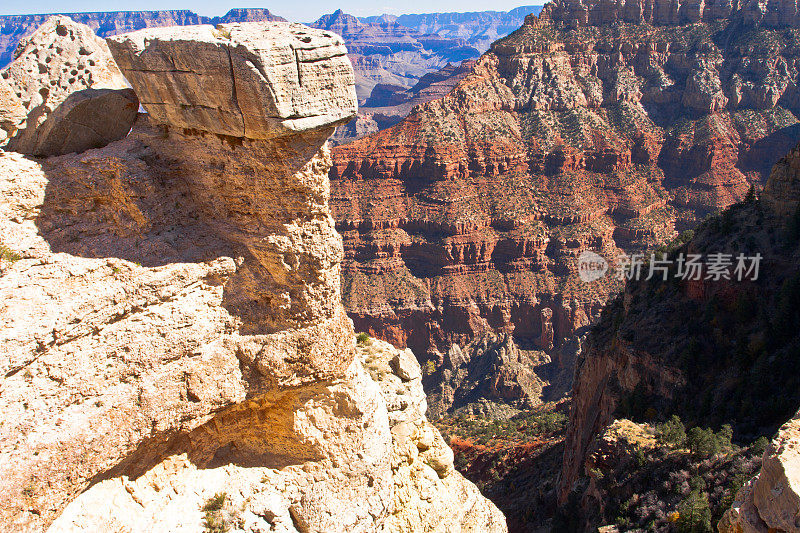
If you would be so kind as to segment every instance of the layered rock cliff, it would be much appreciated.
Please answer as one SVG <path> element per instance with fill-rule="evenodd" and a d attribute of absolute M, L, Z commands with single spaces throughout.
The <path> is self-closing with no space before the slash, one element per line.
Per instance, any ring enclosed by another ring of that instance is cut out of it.
<path fill-rule="evenodd" d="M 426 34 L 394 22 L 388 21 L 365 23 L 353 16 L 338 10 L 333 13 L 322 17 L 310 25 L 314 27 L 332 31 L 343 37 L 347 43 L 349 53 L 356 75 L 357 94 L 361 103 L 367 100 L 376 85 L 389 83 L 407 88 L 411 87 L 426 73 L 437 70 L 452 62 L 459 63 L 463 60 L 476 58 L 479 54 L 478 50 L 469 45 L 462 39 L 441 37 L 437 35 Z"/>
<path fill-rule="evenodd" d="M 595 317 L 609 295 L 620 288 L 612 279 L 586 284 L 578 278 L 577 257 L 584 251 L 596 252 L 611 264 L 611 274 L 619 252 L 639 252 L 695 224 L 707 215 L 744 198 L 751 185 L 760 186 L 773 163 L 796 143 L 798 128 L 796 33 L 788 16 L 776 27 L 771 13 L 791 7 L 782 3 L 720 6 L 704 3 L 702 18 L 691 15 L 691 6 L 666 2 L 579 2 L 555 1 L 511 35 L 496 42 L 448 96 L 419 106 L 408 118 L 392 128 L 334 150 L 331 206 L 345 243 L 343 292 L 346 306 L 357 328 L 412 348 L 419 357 L 440 364 L 454 342 L 462 346 L 488 332 L 513 333 L 516 340 L 540 347 L 558 346 Z"/>
<path fill-rule="evenodd" d="M 390 15 L 386 14 L 382 15 L 362 18 L 362 22 L 396 22 L 404 26 L 412 28 L 422 33 L 435 34 L 442 37 L 463 39 L 470 45 L 483 52 L 487 51 L 490 46 L 494 41 L 511 33 L 520 27 L 529 13 L 538 14 L 542 8 L 542 5 L 520 6 L 507 12 L 497 11 L 462 12 Z"/>
<path fill-rule="evenodd" d="M 756 280 L 751 276 L 741 281 L 733 275 L 736 259 L 726 268 L 727 276 L 716 279 L 705 270 L 699 279 L 677 280 L 677 265 L 672 266 L 668 280 L 630 282 L 622 295 L 605 310 L 602 319 L 590 335 L 585 349 L 576 366 L 573 402 L 566 439 L 560 496 L 563 503 L 587 471 L 586 454 L 595 439 L 613 419 L 624 416 L 640 420 L 664 419 L 675 413 L 690 424 L 717 427 L 730 423 L 736 441 L 746 443 L 760 436 L 770 436 L 800 405 L 797 377 L 793 370 L 799 345 L 796 300 L 800 286 L 795 268 L 798 260 L 798 198 L 795 193 L 800 175 L 800 152 L 797 147 L 775 165 L 760 199 L 751 198 L 704 222 L 690 241 L 671 247 L 665 252 L 675 260 L 681 255 L 700 254 L 705 262 L 711 254 L 761 256 Z M 785 447 L 780 439 L 764 457 L 764 468 L 770 472 L 772 457 Z M 770 474 L 764 474 L 763 487 L 771 486 Z"/>
<path fill-rule="evenodd" d="M 3 241 L 0 257 L 0 361 L 5 377 L 0 395 L 4 415 L 0 419 L 0 523 L 5 531 L 147 530 L 324 531 L 506 531 L 503 515 L 452 468 L 452 453 L 426 419 L 418 365 L 411 355 L 379 342 L 356 347 L 352 326 L 340 302 L 341 243 L 328 209 L 330 154 L 325 144 L 333 129 L 356 113 L 353 75 L 340 37 L 299 25 L 261 23 L 144 30 L 109 40 L 113 55 L 149 113 L 126 138 L 100 149 L 34 161 L 11 152 L 0 152 L 0 204 Z"/>

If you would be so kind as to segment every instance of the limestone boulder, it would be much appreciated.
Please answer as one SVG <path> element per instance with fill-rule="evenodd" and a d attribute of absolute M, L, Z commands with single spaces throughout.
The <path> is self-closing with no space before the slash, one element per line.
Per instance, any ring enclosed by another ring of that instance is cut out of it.
<path fill-rule="evenodd" d="M 8 137 L 7 149 L 31 155 L 56 155 L 98 147 L 125 136 L 136 118 L 138 102 L 113 60 L 103 39 L 96 36 L 88 26 L 76 23 L 66 16 L 52 16 L 29 37 L 19 43 L 15 60 L 1 72 L 4 87 L 0 86 L 0 93 L 10 93 L 0 110 L 0 125 Z"/>
<path fill-rule="evenodd" d="M 57 107 L 39 129 L 38 142 L 33 155 L 47 156 L 66 154 L 104 146 L 127 135 L 137 116 L 139 104 L 135 93 L 130 89 L 85 89 L 73 93 Z"/>
<path fill-rule="evenodd" d="M 357 106 L 353 72 L 342 38 L 330 32 L 312 29 L 300 24 L 272 22 L 223 24 L 215 27 L 208 25 L 178 28 L 153 28 L 109 38 L 111 52 L 155 123 L 242 138 L 268 139 L 313 129 L 345 123 L 356 114 Z"/>
<path fill-rule="evenodd" d="M 399 351 L 395 357 L 391 361 L 391 365 L 393 370 L 398 376 L 407 381 L 409 381 L 421 377 L 421 372 L 419 364 L 411 350 L 406 349 L 402 351 Z"/>

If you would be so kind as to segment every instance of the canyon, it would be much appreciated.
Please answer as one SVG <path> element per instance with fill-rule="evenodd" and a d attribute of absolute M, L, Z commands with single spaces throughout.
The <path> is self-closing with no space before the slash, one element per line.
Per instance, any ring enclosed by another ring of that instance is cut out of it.
<path fill-rule="evenodd" d="M 506 531 L 504 516 L 453 468 L 453 453 L 427 418 L 419 364 L 411 353 L 377 340 L 357 340 L 341 303 L 340 271 L 343 249 L 328 207 L 330 154 L 326 139 L 356 114 L 355 76 L 341 37 L 296 23 L 263 22 L 152 28 L 108 38 L 106 50 L 148 113 L 138 116 L 129 135 L 101 147 L 38 159 L 9 150 L 0 150 L 0 366 L 4 375 L 0 398 L 0 531 L 214 530 L 245 531 Z M 62 49 L 61 63 L 79 61 L 66 55 L 97 43 L 89 27 L 55 16 L 29 38 Z M 35 64 L 41 50 L 26 48 L 3 73 L 6 79 L 29 73 L 19 65 Z M 13 87 L 60 79 L 44 69 L 39 75 L 11 81 Z"/>
<path fill-rule="evenodd" d="M 701 224 L 689 241 L 668 246 L 665 252 L 675 258 L 680 254 L 762 254 L 757 279 L 720 279 L 678 280 L 672 268 L 669 282 L 640 280 L 628 283 L 623 293 L 608 305 L 577 363 L 559 490 L 559 502 L 573 501 L 574 508 L 588 516 L 586 528 L 604 514 L 606 503 L 597 487 L 603 474 L 590 459 L 599 437 L 619 417 L 643 422 L 677 416 L 692 426 L 728 427 L 739 443 L 752 443 L 760 437 L 777 436 L 763 452 L 760 472 L 744 484 L 718 527 L 720 532 L 792 531 L 798 508 L 796 453 L 799 396 L 794 368 L 798 348 L 796 299 L 800 285 L 795 267 L 798 259 L 798 214 L 800 210 L 800 145 L 776 163 L 759 198 L 751 197 Z"/>
<path fill-rule="evenodd" d="M 772 164 L 792 148 L 800 134 L 798 100 L 797 25 L 788 2 L 678 4 L 664 2 L 555 1 L 546 5 L 539 16 L 529 15 L 520 29 L 495 43 L 444 98 L 421 104 L 396 126 L 333 149 L 331 209 L 344 242 L 343 299 L 357 329 L 412 350 L 433 376 L 427 386 L 449 381 L 448 354 L 456 344 L 466 356 L 484 335 L 509 335 L 523 354 L 522 367 L 536 370 L 541 382 L 533 395 L 512 392 L 527 372 L 515 371 L 499 380 L 491 401 L 534 404 L 563 397 L 571 388 L 560 369 L 573 367 L 588 325 L 597 320 L 609 296 L 621 290 L 620 253 L 644 253 L 763 186 Z M 590 251 L 608 263 L 608 275 L 589 284 L 579 278 L 579 258 Z"/>
<path fill-rule="evenodd" d="M 323 16 L 309 26 L 330 31 L 342 36 L 347 44 L 348 53 L 356 73 L 357 94 L 360 102 L 366 101 L 377 83 L 390 84 L 410 88 L 426 73 L 437 70 L 452 62 L 459 63 L 464 60 L 477 58 L 479 50 L 466 44 L 465 40 L 442 37 L 434 34 L 424 34 L 395 22 L 377 22 L 365 23 L 353 16 L 338 10 L 331 14 Z"/>
<path fill-rule="evenodd" d="M 796 530 L 800 511 L 800 383 L 795 368 L 800 346 L 800 143 L 800 10 L 788 1 L 683 3 L 658 0 L 555 0 L 539 10 L 359 18 L 338 11 L 309 25 L 285 22 L 265 10 L 236 10 L 212 20 L 184 12 L 86 14 L 90 26 L 54 15 L 20 38 L 11 63 L 0 71 L 0 512 L 0 531 L 481 531 L 712 531 L 743 533 Z M 680 279 L 674 261 L 660 278 L 647 271 L 668 257 L 759 256 L 757 276 Z M 489 45 L 491 35 L 525 14 L 521 28 Z M 632 254 L 640 254 L 642 276 L 624 275 Z"/>
<path fill-rule="evenodd" d="M 415 14 L 391 15 L 387 14 L 361 18 L 361 22 L 396 22 L 404 26 L 412 28 L 424 34 L 434 34 L 448 38 L 465 39 L 468 45 L 476 48 L 482 53 L 488 50 L 490 46 L 494 41 L 511 33 L 522 25 L 526 16 L 530 14 L 537 14 L 542 10 L 542 5 L 520 6 L 507 12 L 495 11 Z"/>

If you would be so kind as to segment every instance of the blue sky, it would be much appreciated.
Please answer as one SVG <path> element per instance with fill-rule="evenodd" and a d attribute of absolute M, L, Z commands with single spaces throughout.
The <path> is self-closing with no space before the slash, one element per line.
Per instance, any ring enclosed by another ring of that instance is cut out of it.
<path fill-rule="evenodd" d="M 380 0 L 369 2 L 362 0 L 282 0 L 267 4 L 262 1 L 237 0 L 231 3 L 207 0 L 186 1 L 182 0 L 166 3 L 161 0 L 119 0 L 112 2 L 100 2 L 96 0 L 72 0 L 67 2 L 52 0 L 30 0 L 23 2 L 6 2 L 0 8 L 0 15 L 16 14 L 97 11 L 134 10 L 188 9 L 203 15 L 211 16 L 224 14 L 228 9 L 236 7 L 266 7 L 271 11 L 290 20 L 302 22 L 312 22 L 323 14 L 333 12 L 338 8 L 357 16 L 366 16 L 387 13 L 397 14 L 410 13 L 483 11 L 488 10 L 506 11 L 522 5 L 542 4 L 544 1 L 495 0 L 491 2 L 475 0 Z"/>

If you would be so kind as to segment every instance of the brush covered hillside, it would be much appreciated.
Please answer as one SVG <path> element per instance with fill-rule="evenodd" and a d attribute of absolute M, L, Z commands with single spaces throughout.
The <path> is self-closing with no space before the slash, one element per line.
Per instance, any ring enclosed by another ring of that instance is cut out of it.
<path fill-rule="evenodd" d="M 461 349 L 488 333 L 510 334 L 518 347 L 539 352 L 520 361 L 528 369 L 543 365 L 571 368 L 576 349 L 565 355 L 559 349 L 577 339 L 620 285 L 613 277 L 587 284 L 578 279 L 576 257 L 589 249 L 615 264 L 618 253 L 646 250 L 699 223 L 704 217 L 743 199 L 752 185 L 760 189 L 773 163 L 791 149 L 800 133 L 797 53 L 800 48 L 797 8 L 789 2 L 680 4 L 664 1 L 594 1 L 579 3 L 558 0 L 547 5 L 539 17 L 528 16 L 521 29 L 498 41 L 446 97 L 420 105 L 397 126 L 333 150 L 331 207 L 344 241 L 343 286 L 345 304 L 357 328 L 411 349 L 436 369 L 447 367 L 447 354 L 456 343 Z M 555 399 L 570 386 L 552 387 L 550 370 L 542 375 L 542 399 Z M 513 383 L 515 376 L 505 375 L 500 382 Z"/>
<path fill-rule="evenodd" d="M 583 525 L 624 520 L 630 526 L 644 527 L 652 520 L 659 530 L 667 530 L 669 508 L 643 504 L 646 493 L 655 502 L 678 503 L 658 486 L 679 468 L 666 466 L 675 456 L 648 453 L 639 463 L 616 472 L 634 478 L 624 489 L 620 477 L 608 477 L 615 467 L 598 459 L 598 442 L 614 419 L 627 418 L 661 427 L 663 440 L 674 449 L 686 448 L 706 461 L 691 472 L 707 473 L 720 461 L 716 453 L 730 448 L 730 441 L 746 446 L 766 440 L 800 407 L 800 382 L 796 370 L 800 349 L 800 314 L 796 305 L 800 294 L 800 209 L 800 146 L 776 164 L 760 199 L 751 197 L 699 225 L 689 242 L 661 249 L 669 256 L 718 253 L 762 257 L 757 280 L 720 279 L 678 280 L 673 267 L 668 280 L 634 281 L 605 310 L 577 364 L 560 487 L 560 500 Z M 711 503 L 713 522 L 720 519 L 738 489 L 752 475 L 755 464 L 746 461 L 760 459 L 763 443 L 719 474 L 710 477 L 690 490 Z M 795 444 L 782 444 L 764 456 L 765 468 L 770 454 L 780 457 L 782 476 L 761 472 L 762 482 L 795 498 L 779 481 L 798 475 L 792 464 Z M 769 498 L 753 516 L 769 519 L 769 507 L 778 508 L 782 498 Z M 687 428 L 711 428 L 704 433 L 698 429 L 684 433 Z M 726 482 L 714 493 L 719 478 Z M 724 531 L 761 531 L 731 528 Z"/>

